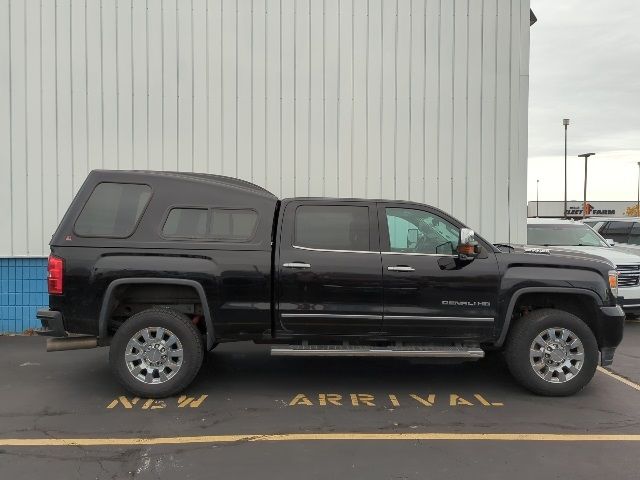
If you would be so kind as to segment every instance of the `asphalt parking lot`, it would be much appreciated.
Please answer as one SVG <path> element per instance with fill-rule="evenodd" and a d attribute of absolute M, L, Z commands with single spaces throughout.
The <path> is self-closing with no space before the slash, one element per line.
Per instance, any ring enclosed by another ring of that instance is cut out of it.
<path fill-rule="evenodd" d="M 246 344 L 223 345 L 210 354 L 197 380 L 183 396 L 159 401 L 133 398 L 115 383 L 108 369 L 106 349 L 52 353 L 44 352 L 44 339 L 35 337 L 0 337 L 3 365 L 0 387 L 0 478 L 251 478 L 498 478 L 640 478 L 640 407 L 640 322 L 629 322 L 613 367 L 618 378 L 599 370 L 591 384 L 579 394 L 568 398 L 538 398 L 519 388 L 496 358 L 460 365 L 432 365 L 404 359 L 271 358 L 267 347 Z"/>

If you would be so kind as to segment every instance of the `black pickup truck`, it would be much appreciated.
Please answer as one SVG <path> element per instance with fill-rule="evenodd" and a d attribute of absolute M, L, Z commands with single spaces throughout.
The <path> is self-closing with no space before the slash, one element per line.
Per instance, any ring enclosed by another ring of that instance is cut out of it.
<path fill-rule="evenodd" d="M 520 247 L 496 247 L 442 211 L 426 205 L 403 201 L 325 198 L 294 198 L 281 200 L 263 188 L 241 180 L 208 174 L 129 171 L 91 171 L 52 238 L 48 282 L 50 308 L 38 311 L 50 351 L 110 346 L 110 366 L 126 389 L 142 397 L 165 397 L 187 388 L 200 369 L 204 353 L 222 342 L 243 341 L 272 344 L 272 355 L 309 356 L 381 356 L 426 357 L 471 360 L 483 357 L 486 351 L 501 350 L 512 375 L 531 392 L 547 395 L 570 395 L 587 385 L 599 364 L 609 365 L 623 334 L 624 313 L 616 303 L 617 275 L 613 265 L 604 259 L 574 252 Z"/>

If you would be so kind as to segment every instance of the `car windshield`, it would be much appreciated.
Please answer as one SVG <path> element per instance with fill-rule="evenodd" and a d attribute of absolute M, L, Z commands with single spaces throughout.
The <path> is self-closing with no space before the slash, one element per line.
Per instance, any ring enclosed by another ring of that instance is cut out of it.
<path fill-rule="evenodd" d="M 530 245 L 555 246 L 585 246 L 608 247 L 607 243 L 595 232 L 589 226 L 582 224 L 530 224 L 527 228 L 528 235 L 527 242 Z"/>

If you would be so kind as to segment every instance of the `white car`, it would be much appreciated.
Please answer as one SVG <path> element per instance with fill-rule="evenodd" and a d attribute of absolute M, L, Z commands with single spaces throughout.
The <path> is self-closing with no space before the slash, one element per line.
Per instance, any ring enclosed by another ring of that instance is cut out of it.
<path fill-rule="evenodd" d="M 559 219 L 528 218 L 527 223 L 527 244 L 535 246 L 555 247 L 562 249 L 578 251 L 603 257 L 615 264 L 618 272 L 619 302 L 627 314 L 640 314 L 640 250 L 636 253 L 630 250 L 626 251 L 615 248 L 590 226 L 578 221 Z"/>

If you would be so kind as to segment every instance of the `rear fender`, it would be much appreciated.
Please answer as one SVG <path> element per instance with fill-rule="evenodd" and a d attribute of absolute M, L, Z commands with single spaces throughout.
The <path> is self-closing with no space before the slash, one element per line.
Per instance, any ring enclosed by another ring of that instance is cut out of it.
<path fill-rule="evenodd" d="M 104 344 L 108 338 L 108 331 L 109 315 L 113 306 L 113 295 L 116 288 L 123 285 L 138 284 L 150 284 L 179 285 L 193 288 L 197 293 L 201 303 L 206 326 L 207 346 L 207 350 L 213 349 L 215 341 L 215 335 L 212 317 L 204 290 L 201 284 L 193 280 L 170 278 L 151 278 L 138 277 L 134 278 L 124 278 L 115 280 L 108 285 L 102 303 L 99 319 L 99 343 Z"/>

